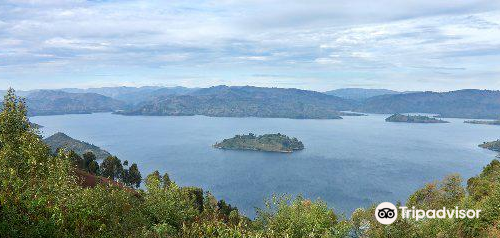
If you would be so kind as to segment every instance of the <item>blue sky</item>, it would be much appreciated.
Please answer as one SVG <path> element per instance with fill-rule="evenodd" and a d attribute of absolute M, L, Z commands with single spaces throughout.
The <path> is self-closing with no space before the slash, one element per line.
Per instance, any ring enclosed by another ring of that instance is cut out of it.
<path fill-rule="evenodd" d="M 95 0 L 0 0 L 0 88 L 14 87 L 20 89 L 75 87 L 126 86 L 152 85 L 202 87 L 221 84 L 290 87 L 323 91 L 342 87 L 386 88 L 398 90 L 429 90 L 442 91 L 466 88 L 500 89 L 500 1 L 463 0 L 459 1 L 424 0 L 412 1 L 389 0 L 311 1 L 269 0 L 171 1 Z"/>

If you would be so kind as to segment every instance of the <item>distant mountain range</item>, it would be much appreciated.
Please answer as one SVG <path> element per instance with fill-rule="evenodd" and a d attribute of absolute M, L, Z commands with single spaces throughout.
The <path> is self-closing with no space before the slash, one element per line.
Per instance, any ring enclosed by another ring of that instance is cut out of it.
<path fill-rule="evenodd" d="M 403 92 L 401 92 L 385 89 L 373 89 L 353 88 L 341 88 L 343 89 L 339 89 L 323 92 L 326 94 L 348 99 L 360 101 L 367 99 L 371 97 L 389 94 L 399 94 Z"/>
<path fill-rule="evenodd" d="M 26 97 L 27 95 L 36 91 L 39 91 L 37 90 L 24 91 L 22 90 L 16 90 L 16 95 L 22 97 Z M 2 96 L 2 99 L 5 94 L 6 94 L 7 90 L 0 90 L 0 96 Z"/>
<path fill-rule="evenodd" d="M 312 91 L 294 89 L 272 88 L 264 88 L 247 86 L 239 87 L 217 86 L 213 87 L 200 89 L 185 95 L 171 95 L 159 97 L 151 101 L 145 102 L 138 106 L 130 110 L 126 110 L 118 113 L 125 115 L 168 115 L 172 116 L 185 115 L 202 115 L 220 117 L 268 117 L 306 119 L 304 118 L 324 119 L 340 119 L 342 115 L 356 115 L 341 112 L 339 111 L 348 110 L 354 105 L 351 101 L 334 96 Z"/>
<path fill-rule="evenodd" d="M 146 87 L 113 87 L 91 88 L 87 89 L 69 88 L 65 88 L 60 90 L 71 93 L 95 93 L 99 94 L 134 105 L 145 101 L 152 100 L 156 97 L 168 95 L 183 95 L 198 90 L 198 88 L 173 87 L 144 86 Z"/>
<path fill-rule="evenodd" d="M 364 113 L 382 113 L 386 114 L 401 113 L 426 113 L 437 114 L 442 117 L 500 119 L 500 91 L 470 89 L 447 92 L 399 92 L 383 89 L 339 89 L 323 93 L 305 90 L 277 88 L 267 88 L 247 86 L 236 87 L 220 86 L 215 86 L 208 88 L 163 87 L 116 87 L 81 89 L 43 90 L 24 91 L 16 92 L 26 97 L 30 115 L 45 115 L 79 113 L 108 112 L 114 111 L 124 115 L 201 115 L 223 117 L 265 117 L 296 118 L 339 119 L 342 115 L 352 115 L 343 111 L 352 111 Z M 0 91 L 1 95 L 6 91 Z"/>
<path fill-rule="evenodd" d="M 438 114 L 442 117 L 469 118 L 477 118 L 496 119 L 500 118 L 500 91 L 482 90 L 467 89 L 455 91 L 439 93 L 435 92 L 423 92 L 402 94 L 386 95 L 378 96 L 367 99 L 355 110 L 370 113 L 410 113 L 414 112 Z"/>
<path fill-rule="evenodd" d="M 45 115 L 68 114 L 79 114 L 99 112 L 108 112 L 126 108 L 126 103 L 95 93 L 69 93 L 61 91 L 51 90 L 39 90 L 28 94 L 26 97 L 27 106 L 29 115 Z"/>

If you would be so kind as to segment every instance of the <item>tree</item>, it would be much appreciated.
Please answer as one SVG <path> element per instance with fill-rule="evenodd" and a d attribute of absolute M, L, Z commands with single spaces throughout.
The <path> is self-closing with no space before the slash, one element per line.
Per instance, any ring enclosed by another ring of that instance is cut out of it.
<path fill-rule="evenodd" d="M 256 227 L 267 237 L 346 237 L 350 229 L 345 222 L 340 222 L 333 210 L 329 209 L 325 202 L 319 201 L 313 201 L 307 200 L 299 196 L 294 199 L 288 196 L 274 196 L 271 200 L 266 203 L 265 209 L 258 210 L 255 222 Z"/>
<path fill-rule="evenodd" d="M 195 208 L 198 209 L 199 212 L 202 212 L 204 204 L 203 205 L 204 194 L 202 189 L 197 187 L 184 187 L 183 186 L 182 191 L 184 191 L 189 199 L 190 200 L 191 200 Z"/>
<path fill-rule="evenodd" d="M 136 187 L 136 188 L 140 187 L 141 182 L 142 178 L 141 174 L 138 168 L 137 164 L 133 163 L 128 170 L 127 183 Z"/>
<path fill-rule="evenodd" d="M 61 208 L 67 201 L 65 195 L 71 194 L 76 184 L 70 174 L 71 166 L 69 160 L 53 156 L 49 148 L 42 140 L 37 129 L 32 127 L 26 115 L 27 111 L 23 100 L 16 96 L 13 89 L 9 89 L 4 98 L 2 110 L 0 116 L 0 237 L 53 237 L 60 229 L 61 223 L 55 222 L 54 217 L 63 222 L 64 216 Z"/>
<path fill-rule="evenodd" d="M 123 167 L 120 160 L 115 156 L 108 156 L 101 164 L 100 168 L 101 176 L 102 176 L 115 180 L 123 179 L 122 177 L 123 171 Z"/>
<path fill-rule="evenodd" d="M 26 108 L 23 100 L 17 97 L 13 89 L 9 89 L 4 98 L 3 105 L 3 109 L 0 115 L 0 148 L 3 151 L 1 163 L 8 168 L 14 168 L 19 169 L 19 172 L 26 171 L 28 166 L 23 159 L 23 154 L 20 144 L 22 146 L 24 137 L 30 132 L 30 125 L 26 115 Z"/>
<path fill-rule="evenodd" d="M 236 211 L 237 213 L 238 209 L 236 207 L 232 207 L 232 205 L 225 202 L 226 201 L 222 199 L 217 202 L 217 207 L 220 215 L 227 221 L 229 220 L 229 215 L 230 217 L 231 212 Z"/>
<path fill-rule="evenodd" d="M 99 175 L 100 170 L 99 165 L 96 160 L 96 157 L 94 153 L 90 151 L 88 151 L 83 154 L 83 158 L 84 170 L 90 173 L 95 175 Z"/>
<path fill-rule="evenodd" d="M 77 154 L 77 153 L 72 150 L 68 153 L 68 158 L 78 169 L 85 170 L 85 166 L 83 158 Z"/>
<path fill-rule="evenodd" d="M 163 184 L 164 188 L 168 188 L 171 184 L 172 182 L 170 178 L 168 173 L 166 172 L 163 176 Z"/>
<path fill-rule="evenodd" d="M 406 205 L 410 207 L 414 206 L 420 209 L 438 209 L 444 207 L 454 207 L 465 195 L 465 191 L 461 184 L 461 177 L 457 174 L 453 174 L 448 176 L 440 182 L 435 182 L 427 184 L 422 188 L 418 190 L 413 194 L 409 197 Z"/>

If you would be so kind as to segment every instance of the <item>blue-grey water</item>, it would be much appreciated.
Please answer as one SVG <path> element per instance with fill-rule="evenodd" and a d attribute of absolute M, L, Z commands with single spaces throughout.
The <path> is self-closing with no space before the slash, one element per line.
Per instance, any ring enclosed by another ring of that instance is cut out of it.
<path fill-rule="evenodd" d="M 480 142 L 500 139 L 500 126 L 464 124 L 462 119 L 445 119 L 452 122 L 447 124 L 423 124 L 389 123 L 384 121 L 385 115 L 373 115 L 357 117 L 346 117 L 342 120 L 308 120 L 253 118 L 215 118 L 200 116 L 176 117 L 121 116 L 108 113 L 97 114 L 46 116 L 30 118 L 33 122 L 43 125 L 42 131 L 45 136 L 61 131 L 74 138 L 95 144 L 124 160 L 138 164 L 144 177 L 152 171 L 168 172 L 173 180 L 182 186 L 198 186 L 213 193 L 218 198 L 237 206 L 245 215 L 254 216 L 256 207 L 262 207 L 265 199 L 274 194 L 301 194 L 310 199 L 321 198 L 337 211 L 348 216 L 355 208 L 385 201 L 393 202 L 404 201 L 417 188 L 452 173 L 459 173 L 466 179 L 479 173 L 483 167 L 494 158 L 496 153 L 476 147 Z M 302 151 L 290 154 L 248 151 L 228 151 L 211 148 L 215 142 L 235 135 L 249 132 L 260 134 L 277 132 L 296 137 L 303 142 L 306 148 Z"/>

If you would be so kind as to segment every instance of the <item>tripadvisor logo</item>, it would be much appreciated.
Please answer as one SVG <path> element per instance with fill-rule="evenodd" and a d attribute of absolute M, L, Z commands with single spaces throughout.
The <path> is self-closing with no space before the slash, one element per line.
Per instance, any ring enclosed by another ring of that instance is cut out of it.
<path fill-rule="evenodd" d="M 436 219 L 453 218 L 462 219 L 467 218 L 471 219 L 475 218 L 479 218 L 479 214 L 482 210 L 462 210 L 457 207 L 453 209 L 447 209 L 445 206 L 441 209 L 435 210 L 433 209 L 429 210 L 425 210 L 415 209 L 415 207 L 410 208 L 403 206 L 399 207 L 402 219 L 413 219 L 417 220 L 424 219 Z M 376 207 L 375 212 L 375 216 L 376 220 L 382 224 L 388 225 L 393 223 L 397 219 L 398 215 L 398 210 L 394 204 L 387 202 L 383 202 Z"/>
<path fill-rule="evenodd" d="M 397 208 L 391 203 L 387 202 L 383 202 L 376 207 L 375 212 L 375 217 L 379 223 L 387 225 L 392 224 L 397 218 Z"/>

